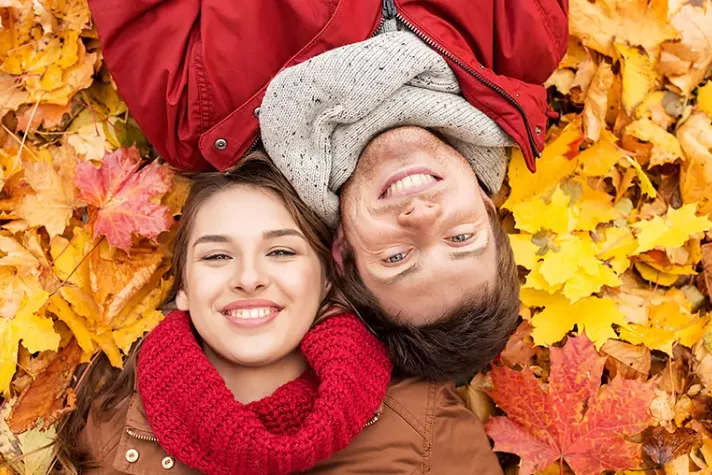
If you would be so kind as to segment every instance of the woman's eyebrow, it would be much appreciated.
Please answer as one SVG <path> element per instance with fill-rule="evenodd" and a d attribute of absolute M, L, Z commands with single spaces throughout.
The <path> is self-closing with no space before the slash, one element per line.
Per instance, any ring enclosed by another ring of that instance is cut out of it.
<path fill-rule="evenodd" d="M 271 230 L 263 232 L 263 239 L 270 239 L 287 236 L 294 236 L 302 238 L 306 241 L 306 239 L 301 232 L 295 229 L 289 228 Z"/>
<path fill-rule="evenodd" d="M 223 243 L 228 242 L 228 238 L 224 235 L 204 235 L 195 240 L 193 244 L 193 248 L 199 244 L 203 243 L 212 242 Z"/>

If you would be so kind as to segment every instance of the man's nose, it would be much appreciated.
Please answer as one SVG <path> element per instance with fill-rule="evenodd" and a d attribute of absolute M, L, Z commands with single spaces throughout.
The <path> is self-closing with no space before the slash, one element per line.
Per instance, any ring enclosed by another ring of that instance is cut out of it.
<path fill-rule="evenodd" d="M 411 202 L 398 216 L 398 221 L 402 226 L 415 227 L 426 227 L 432 225 L 435 220 L 440 216 L 441 210 L 441 206 L 437 203 L 430 202 L 417 199 Z"/>
<path fill-rule="evenodd" d="M 246 293 L 253 293 L 268 286 L 269 280 L 268 276 L 263 272 L 260 269 L 258 264 L 254 262 L 241 262 L 236 266 L 235 275 L 233 276 L 232 289 Z"/>

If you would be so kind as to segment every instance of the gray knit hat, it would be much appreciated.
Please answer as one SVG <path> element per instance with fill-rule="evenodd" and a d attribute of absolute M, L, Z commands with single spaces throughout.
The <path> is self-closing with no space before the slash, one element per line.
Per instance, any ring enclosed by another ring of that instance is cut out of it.
<path fill-rule="evenodd" d="M 470 162 L 479 180 L 491 194 L 500 188 L 506 172 L 507 154 L 505 148 L 513 144 L 513 140 L 493 120 L 470 104 L 459 94 L 460 90 L 456 77 L 442 57 L 410 32 L 399 31 L 381 34 L 368 40 L 329 51 L 279 73 L 268 86 L 260 111 L 261 137 L 266 151 L 277 166 L 292 184 L 304 202 L 332 226 L 339 222 L 339 202 L 337 192 L 353 173 L 362 150 L 380 132 L 399 126 L 414 125 L 437 131 Z"/>

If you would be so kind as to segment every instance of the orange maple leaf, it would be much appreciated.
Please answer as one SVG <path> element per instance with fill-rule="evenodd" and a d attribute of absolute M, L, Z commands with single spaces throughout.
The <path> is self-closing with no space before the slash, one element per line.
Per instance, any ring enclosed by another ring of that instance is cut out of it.
<path fill-rule="evenodd" d="M 159 233 L 168 229 L 172 222 L 172 217 L 167 207 L 150 200 L 170 190 L 173 173 L 167 166 L 162 166 L 154 162 L 139 171 L 140 157 L 136 147 L 122 148 L 112 153 L 106 153 L 99 170 L 88 161 L 77 165 L 74 182 L 80 191 L 79 198 L 97 208 L 92 236 L 105 235 L 109 244 L 127 251 L 131 246 L 131 232 L 155 239 Z"/>
<path fill-rule="evenodd" d="M 520 475 L 527 475 L 546 468 L 558 459 L 565 460 L 577 475 L 596 475 L 605 470 L 621 470 L 637 466 L 641 459 L 641 446 L 624 439 L 643 430 L 648 426 L 649 416 L 648 407 L 653 398 L 653 390 L 649 384 L 617 377 L 599 391 L 602 372 L 606 358 L 598 356 L 590 340 L 584 335 L 570 338 L 563 348 L 550 347 L 551 372 L 547 391 L 543 390 L 529 367 L 520 372 L 504 367 L 494 366 L 491 374 L 494 388 L 490 396 L 509 416 L 491 418 L 484 427 L 495 442 L 494 450 L 519 454 L 521 458 Z"/>

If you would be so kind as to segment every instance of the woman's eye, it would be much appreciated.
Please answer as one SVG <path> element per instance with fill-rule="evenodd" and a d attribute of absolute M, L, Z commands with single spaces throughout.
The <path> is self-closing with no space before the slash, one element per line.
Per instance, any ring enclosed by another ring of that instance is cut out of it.
<path fill-rule="evenodd" d="M 448 238 L 448 240 L 454 243 L 461 243 L 466 242 L 471 239 L 474 235 L 473 233 L 467 233 L 465 234 L 461 234 L 453 236 Z"/>
<path fill-rule="evenodd" d="M 228 255 L 223 253 L 217 253 L 213 254 L 210 254 L 203 257 L 202 260 L 209 261 L 215 261 L 226 260 L 232 258 Z"/>
<path fill-rule="evenodd" d="M 407 253 L 406 252 L 402 252 L 395 255 L 389 257 L 385 259 L 385 262 L 390 263 L 396 263 L 401 261 L 407 257 Z"/>
<path fill-rule="evenodd" d="M 271 251 L 268 255 L 268 256 L 277 257 L 284 257 L 297 255 L 294 251 L 286 249 L 276 249 Z"/>

